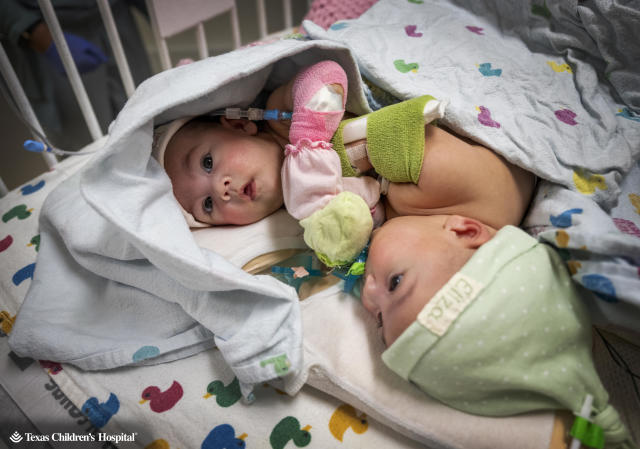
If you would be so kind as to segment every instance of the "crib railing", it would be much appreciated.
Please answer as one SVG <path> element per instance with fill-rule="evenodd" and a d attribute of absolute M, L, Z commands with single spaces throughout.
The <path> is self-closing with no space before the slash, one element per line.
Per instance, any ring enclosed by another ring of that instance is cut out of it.
<path fill-rule="evenodd" d="M 44 135 L 44 131 L 23 89 L 5 51 L 3 46 L 0 44 L 0 69 L 19 113 L 30 123 L 34 130 L 34 138 L 41 141 L 37 133 Z M 53 168 L 57 163 L 56 157 L 50 153 L 42 153 L 45 162 L 49 168 Z M 8 190 L 0 176 L 0 196 L 4 196 Z M 9 102 L 11 99 L 7 99 Z"/>
<path fill-rule="evenodd" d="M 236 0 L 189 0 L 189 2 L 177 2 L 173 0 L 146 0 L 155 42 L 160 56 L 162 71 L 172 67 L 166 39 L 194 26 L 199 59 L 209 57 L 203 22 L 221 14 L 229 14 L 232 28 L 233 48 L 238 48 L 241 44 L 241 35 Z M 38 4 L 57 48 L 65 70 L 86 125 L 93 140 L 98 140 L 103 134 L 75 63 L 65 40 L 51 0 L 38 0 Z M 12 99 L 22 117 L 28 122 L 34 140 L 45 143 L 46 135 L 34 112 L 3 47 L 0 44 L 0 69 L 10 91 Z M 124 89 L 128 97 L 132 95 L 135 86 L 108 0 L 96 0 Z M 256 18 L 261 40 L 268 35 L 265 0 L 256 0 Z M 281 0 L 282 4 L 285 29 L 291 28 L 293 21 L 291 0 Z M 42 155 L 49 169 L 54 168 L 58 161 L 55 155 L 44 151 Z M 9 190 L 0 176 L 0 196 L 4 196 Z M 176 21 L 175 7 L 180 8 L 182 20 Z M 307 10 L 311 0 L 299 0 L 305 2 Z"/>
<path fill-rule="evenodd" d="M 40 8 L 56 46 L 74 93 L 91 136 L 94 140 L 98 140 L 103 135 L 95 113 L 83 84 L 78 70 L 74 62 L 60 25 L 50 0 L 37 0 Z M 110 42 L 112 49 L 115 47 L 114 42 Z M 107 3 L 106 8 L 110 10 Z M 124 63 L 127 64 L 125 59 Z"/>
<path fill-rule="evenodd" d="M 238 48 L 240 44 L 240 34 L 236 4 L 234 0 L 218 0 L 214 2 L 206 0 L 192 0 L 188 2 L 176 2 L 172 0 L 146 0 L 155 41 L 160 53 L 160 57 L 163 70 L 170 69 L 172 65 L 166 39 L 194 26 L 199 58 L 203 59 L 209 56 L 203 22 L 222 13 L 229 12 L 233 34 L 234 48 Z"/>

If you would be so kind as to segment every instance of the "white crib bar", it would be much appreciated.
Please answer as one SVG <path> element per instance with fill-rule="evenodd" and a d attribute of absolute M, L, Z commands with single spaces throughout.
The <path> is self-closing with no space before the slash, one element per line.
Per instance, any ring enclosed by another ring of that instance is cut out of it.
<path fill-rule="evenodd" d="M 196 25 L 196 39 L 199 56 L 199 59 L 204 59 L 209 56 L 208 49 L 205 32 L 204 27 L 202 21 Z"/>
<path fill-rule="evenodd" d="M 233 36 L 234 44 L 234 49 L 240 48 L 241 44 L 240 28 L 237 10 L 237 6 L 234 1 L 234 3 L 230 11 L 231 17 L 231 24 Z"/>
<path fill-rule="evenodd" d="M 154 38 L 158 49 L 162 70 L 166 70 L 171 69 L 172 65 L 168 47 L 166 41 L 161 35 L 157 18 L 154 5 L 152 4 L 152 0 L 146 0 L 146 4 L 150 19 L 151 26 Z"/>
<path fill-rule="evenodd" d="M 102 137 L 102 132 L 94 111 L 78 72 L 56 16 L 50 0 L 37 0 L 54 41 L 75 95 L 88 128 L 93 140 L 97 140 Z"/>
<path fill-rule="evenodd" d="M 135 85 L 131 73 L 126 57 L 108 1 L 109 0 L 97 0 L 99 9 L 107 34 L 119 71 L 120 76 L 124 86 L 127 97 L 131 97 L 135 89 Z"/>
<path fill-rule="evenodd" d="M 21 85 L 4 49 L 0 43 L 0 67 L 4 78 L 16 104 L 22 115 L 31 125 L 36 131 L 30 130 L 35 140 L 42 141 L 42 138 L 37 133 L 45 135 L 44 131 Z M 44 152 L 42 154 L 47 166 L 51 169 L 58 163 L 57 158 L 51 153 Z"/>
<path fill-rule="evenodd" d="M 257 2 L 258 23 L 259 25 L 260 38 L 262 39 L 267 36 L 267 29 L 266 12 L 265 7 L 264 0 L 256 0 Z"/>
<path fill-rule="evenodd" d="M 284 19 L 285 23 L 285 28 L 287 28 L 288 29 L 292 27 L 292 11 L 291 0 L 283 0 Z"/>

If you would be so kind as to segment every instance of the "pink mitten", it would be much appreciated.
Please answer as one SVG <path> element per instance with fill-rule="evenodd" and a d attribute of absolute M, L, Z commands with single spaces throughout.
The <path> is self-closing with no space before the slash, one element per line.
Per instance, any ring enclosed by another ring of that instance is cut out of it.
<path fill-rule="evenodd" d="M 285 147 L 285 159 L 281 170 L 281 174 L 285 207 L 290 215 L 299 220 L 311 215 L 315 211 L 323 207 L 334 197 L 342 191 L 340 158 L 337 153 L 332 150 L 330 143 L 318 141 L 312 142 L 308 139 L 301 139 L 296 146 L 290 144 Z"/>
<path fill-rule="evenodd" d="M 295 145 L 303 138 L 313 141 L 329 141 L 335 132 L 344 114 L 347 90 L 347 76 L 341 66 L 335 62 L 327 60 L 315 64 L 303 70 L 297 75 L 292 88 L 292 95 L 294 106 L 291 126 L 289 132 L 289 141 Z M 330 84 L 339 84 L 343 91 L 342 95 L 331 88 Z"/>
<path fill-rule="evenodd" d="M 367 205 L 372 213 L 379 208 L 382 213 L 384 208 L 377 207 L 379 199 L 379 185 L 375 179 L 367 176 L 357 177 L 342 177 L 340 159 L 329 143 L 318 141 L 312 142 L 307 139 L 302 139 L 297 146 L 287 145 L 281 173 L 285 206 L 290 215 L 300 220 L 309 216 L 318 210 L 323 208 L 342 191 L 349 191 L 360 196 Z"/>

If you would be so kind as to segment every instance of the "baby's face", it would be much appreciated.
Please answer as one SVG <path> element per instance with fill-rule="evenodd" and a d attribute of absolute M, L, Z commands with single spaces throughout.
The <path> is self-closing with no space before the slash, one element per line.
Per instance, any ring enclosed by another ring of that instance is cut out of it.
<path fill-rule="evenodd" d="M 417 315 L 434 295 L 468 260 L 476 249 L 489 238 L 488 230 L 478 222 L 458 216 L 405 216 L 395 218 L 387 222 L 373 234 L 366 265 L 365 280 L 361 296 L 364 307 L 374 316 L 382 327 L 383 338 L 387 346 L 391 345 L 415 319 Z M 472 229 L 470 234 L 459 231 L 459 229 L 466 230 L 470 225 Z"/>
<path fill-rule="evenodd" d="M 174 193 L 180 205 L 198 221 L 215 225 L 231 224 L 242 225 L 255 222 L 269 215 L 282 206 L 283 200 L 280 173 L 283 157 L 281 146 L 269 134 L 259 133 L 253 123 L 242 122 L 243 126 L 222 119 L 221 124 L 207 123 L 187 124 L 172 137 L 165 152 L 164 166 L 171 180 Z"/>

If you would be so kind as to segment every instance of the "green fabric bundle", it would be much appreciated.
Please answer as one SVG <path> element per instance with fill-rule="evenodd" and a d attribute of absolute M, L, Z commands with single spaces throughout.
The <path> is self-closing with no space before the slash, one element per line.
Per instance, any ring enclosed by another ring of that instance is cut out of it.
<path fill-rule="evenodd" d="M 300 221 L 300 225 L 304 228 L 304 239 L 306 244 L 313 249 L 320 260 L 329 267 L 349 265 L 360 253 L 367 243 L 373 227 L 373 220 L 368 206 L 360 196 L 348 191 L 343 191 L 335 197 L 323 208 L 318 210 L 308 217 Z"/>
<path fill-rule="evenodd" d="M 425 124 L 424 109 L 427 102 L 435 99 L 429 95 L 425 95 L 385 107 L 367 115 L 367 152 L 371 163 L 377 173 L 392 182 L 410 182 L 417 184 L 421 170 L 423 159 L 425 136 L 424 128 Z M 343 176 L 356 176 L 355 170 L 351 167 L 343 141 L 343 131 L 346 124 L 361 117 L 342 121 L 332 140 L 333 147 L 338 153 L 340 157 Z"/>

